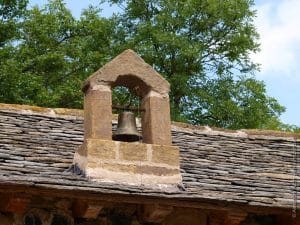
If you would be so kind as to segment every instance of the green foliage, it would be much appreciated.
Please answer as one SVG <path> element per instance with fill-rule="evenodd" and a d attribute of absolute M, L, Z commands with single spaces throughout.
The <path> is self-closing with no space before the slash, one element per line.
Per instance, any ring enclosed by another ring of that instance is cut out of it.
<path fill-rule="evenodd" d="M 208 124 L 212 126 L 222 127 L 226 127 L 234 129 L 243 128 L 267 128 L 266 123 L 268 120 L 275 119 L 284 111 L 284 108 L 278 104 L 276 100 L 265 95 L 265 87 L 263 83 L 258 81 L 253 78 L 245 77 L 235 80 L 232 77 L 228 76 L 217 79 L 211 79 L 200 84 L 200 88 L 198 88 L 189 101 L 196 105 L 195 109 L 187 114 L 189 119 L 196 124 Z"/>
<path fill-rule="evenodd" d="M 252 8 L 253 0 L 182 0 L 178 1 L 168 0 L 108 0 L 106 1 L 123 7 L 123 11 L 107 19 L 99 16 L 99 8 L 90 7 L 83 11 L 80 19 L 75 19 L 62 0 L 50 0 L 48 4 L 41 8 L 26 9 L 27 0 L 0 1 L 0 42 L 0 102 L 33 104 L 50 107 L 69 107 L 82 108 L 81 83 L 91 74 L 125 49 L 130 48 L 136 51 L 171 83 L 171 113 L 174 120 L 198 124 L 237 129 L 244 128 L 285 129 L 278 118 L 285 109 L 275 99 L 267 96 L 264 83 L 255 79 L 253 75 L 258 67 L 250 61 L 249 54 L 258 51 L 258 37 L 252 20 L 255 14 Z M 137 105 L 139 100 L 135 98 L 124 88 L 117 88 L 113 94 L 113 104 L 126 104 L 131 100 L 131 105 Z"/>
<path fill-rule="evenodd" d="M 27 11 L 19 30 L 20 36 L 17 40 L 17 46 L 12 51 L 8 60 L 4 60 L 0 69 L 3 72 L 0 79 L 2 88 L 0 98 L 1 102 L 28 103 L 51 107 L 71 107 L 82 108 L 82 103 L 81 82 L 110 59 L 110 48 L 111 42 L 110 38 L 114 28 L 113 21 L 99 17 L 99 10 L 95 8 L 91 7 L 85 10 L 82 14 L 80 20 L 75 20 L 70 11 L 66 9 L 63 1 L 58 0 L 51 1 L 41 9 L 35 7 Z M 8 87 L 11 87 L 8 92 Z"/>
<path fill-rule="evenodd" d="M 131 48 L 136 51 L 171 83 L 171 91 L 170 95 L 173 119 L 196 124 L 205 124 L 213 126 L 232 128 L 256 128 L 266 126 L 266 121 L 277 118 L 285 110 L 275 99 L 268 97 L 263 83 L 254 79 L 252 75 L 258 67 L 250 61 L 249 53 L 258 51 L 257 34 L 252 20 L 255 14 L 251 7 L 254 1 L 248 0 L 230 0 L 226 1 L 214 0 L 183 0 L 179 1 L 167 0 L 112 0 L 109 2 L 124 6 L 124 11 L 117 15 L 119 22 L 117 29 L 120 49 Z"/>
<path fill-rule="evenodd" d="M 280 123 L 279 126 L 278 126 L 274 129 L 279 130 L 290 132 L 299 133 L 300 135 L 300 127 L 295 125 L 286 124 L 282 123 Z"/>
<path fill-rule="evenodd" d="M 28 2 L 28 0 L 0 0 L 0 52 L 2 47 L 7 44 L 12 40 L 16 38 L 18 34 L 18 24 L 19 20 L 23 15 Z"/>

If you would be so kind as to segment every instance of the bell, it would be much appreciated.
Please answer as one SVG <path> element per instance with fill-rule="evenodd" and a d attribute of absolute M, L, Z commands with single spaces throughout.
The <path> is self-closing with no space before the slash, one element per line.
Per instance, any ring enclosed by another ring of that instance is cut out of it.
<path fill-rule="evenodd" d="M 120 141 L 131 142 L 138 141 L 142 139 L 142 137 L 138 131 L 136 126 L 136 122 L 135 118 L 134 113 L 126 111 L 124 111 L 118 115 L 118 124 L 117 129 L 113 135 L 113 140 Z"/>

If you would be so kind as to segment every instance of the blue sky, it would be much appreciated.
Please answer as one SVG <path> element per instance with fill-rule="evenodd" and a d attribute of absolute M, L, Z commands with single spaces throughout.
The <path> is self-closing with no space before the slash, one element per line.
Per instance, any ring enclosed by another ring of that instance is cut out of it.
<path fill-rule="evenodd" d="M 278 99 L 280 103 L 286 107 L 286 113 L 283 114 L 281 118 L 283 122 L 291 124 L 300 125 L 300 72 L 300 28 L 300 0 L 256 0 L 256 5 L 257 15 L 255 22 L 257 30 L 260 35 L 261 51 L 257 54 L 252 56 L 253 60 L 261 64 L 261 71 L 256 74 L 257 78 L 265 81 L 268 94 Z"/>
<path fill-rule="evenodd" d="M 281 116 L 281 120 L 285 123 L 292 124 L 300 126 L 300 50 L 300 0 L 255 0 L 257 13 L 255 24 L 260 35 L 261 51 L 256 54 L 251 56 L 254 61 L 261 64 L 261 71 L 256 73 L 257 79 L 265 81 L 268 95 L 276 98 L 282 105 L 286 107 L 286 112 Z M 67 6 L 72 12 L 75 17 L 79 17 L 82 9 L 90 5 L 99 5 L 100 0 L 65 0 Z M 102 16 L 110 16 L 113 10 L 107 3 L 101 6 L 103 9 Z M 40 6 L 48 2 L 46 0 L 30 0 L 31 5 L 39 4 Z"/>

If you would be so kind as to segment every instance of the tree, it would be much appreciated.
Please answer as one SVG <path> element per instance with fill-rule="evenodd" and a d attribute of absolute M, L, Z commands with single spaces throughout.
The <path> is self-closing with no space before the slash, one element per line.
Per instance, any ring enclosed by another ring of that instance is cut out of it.
<path fill-rule="evenodd" d="M 6 44 L 10 41 L 17 36 L 18 27 L 18 23 L 20 18 L 24 14 L 28 1 L 29 0 L 0 0 L 0 50 Z"/>
<path fill-rule="evenodd" d="M 14 43 L 18 40 L 19 36 L 19 32 L 20 24 L 25 13 L 28 0 L 0 0 L 0 90 L 0 99 L 4 102 L 14 102 L 15 97 L 17 96 L 20 90 L 19 82 L 17 77 L 18 69 L 16 62 L 12 59 L 15 53 Z"/>
<path fill-rule="evenodd" d="M 109 60 L 111 56 L 110 51 L 111 42 L 110 37 L 114 30 L 113 21 L 99 17 L 99 9 L 91 7 L 85 10 L 79 20 L 74 19 L 70 11 L 65 6 L 62 0 L 52 0 L 41 9 L 35 7 L 27 11 L 19 30 L 20 35 L 17 40 L 17 44 L 13 49 L 13 54 L 6 60 L 5 60 L 0 68 L 1 73 L 0 78 L 1 83 L 0 98 L 2 102 L 8 102 L 33 104 L 50 107 L 71 107 L 82 108 L 82 101 L 81 84 L 84 79 Z"/>
<path fill-rule="evenodd" d="M 52 0 L 41 9 L 37 7 L 25 10 L 25 5 L 16 6 L 19 18 L 12 16 L 13 20 L 17 21 L 16 32 L 7 39 L 0 52 L 6 52 L 0 63 L 0 102 L 23 103 L 51 107 L 82 107 L 81 83 L 88 76 L 125 49 L 131 48 L 136 51 L 171 83 L 171 91 L 170 95 L 172 119 L 191 123 L 229 128 L 269 128 L 280 127 L 279 115 L 285 110 L 274 98 L 267 96 L 264 83 L 255 79 L 254 74 L 257 67 L 249 58 L 249 53 L 258 51 L 258 37 L 252 20 L 255 14 L 251 8 L 253 4 L 253 0 L 178 0 L 106 0 L 121 7 L 123 11 L 107 19 L 99 16 L 99 9 L 90 7 L 84 11 L 79 19 L 75 19 L 62 0 Z M 123 96 L 125 88 L 114 91 L 114 103 L 127 102 L 130 96 Z M 27 2 L 19 0 L 19 4 Z"/>
<path fill-rule="evenodd" d="M 183 0 L 179 1 L 167 0 L 109 0 L 110 3 L 118 4 L 124 10 L 116 16 L 119 21 L 118 32 L 118 39 L 119 49 L 132 48 L 136 51 L 171 83 L 171 95 L 172 115 L 173 119 L 186 121 L 196 124 L 207 124 L 213 126 L 232 128 L 250 128 L 265 127 L 268 120 L 276 119 L 285 110 L 275 99 L 267 96 L 264 84 L 254 78 L 253 74 L 258 67 L 249 58 L 249 53 L 258 51 L 258 37 L 253 24 L 253 18 L 255 13 L 251 8 L 254 3 L 250 0 L 229 0 L 225 1 L 215 0 Z"/>

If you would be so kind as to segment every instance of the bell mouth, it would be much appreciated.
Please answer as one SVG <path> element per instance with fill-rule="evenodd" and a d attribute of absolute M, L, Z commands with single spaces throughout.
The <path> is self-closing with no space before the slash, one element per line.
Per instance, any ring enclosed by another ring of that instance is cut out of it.
<path fill-rule="evenodd" d="M 125 111 L 121 113 L 120 113 L 118 117 L 118 123 L 117 128 L 112 137 L 113 140 L 117 141 L 130 142 L 134 142 L 142 140 L 142 135 L 138 132 L 136 124 L 135 114 L 129 111 Z"/>
<path fill-rule="evenodd" d="M 116 141 L 129 142 L 134 142 L 142 140 L 142 136 L 141 135 L 131 134 L 114 134 L 112 138 L 114 138 L 112 139 Z"/>

